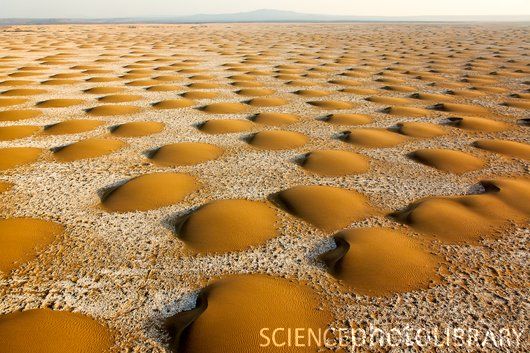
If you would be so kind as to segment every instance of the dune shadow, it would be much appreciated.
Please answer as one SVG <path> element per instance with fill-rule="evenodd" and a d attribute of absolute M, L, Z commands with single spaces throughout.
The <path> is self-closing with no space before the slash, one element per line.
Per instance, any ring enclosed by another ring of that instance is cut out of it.
<path fill-rule="evenodd" d="M 112 184 L 99 189 L 96 192 L 101 201 L 102 202 L 103 202 L 117 189 L 125 184 L 132 179 L 130 178 L 126 179 L 123 179 L 116 182 Z"/>

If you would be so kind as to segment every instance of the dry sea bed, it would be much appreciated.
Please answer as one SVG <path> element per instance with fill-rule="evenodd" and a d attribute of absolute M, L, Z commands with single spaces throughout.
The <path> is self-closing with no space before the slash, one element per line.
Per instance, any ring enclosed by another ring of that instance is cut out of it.
<path fill-rule="evenodd" d="M 0 344 L 3 352 L 230 352 L 258 352 L 262 327 L 304 327 L 313 329 L 365 324 L 464 325 L 475 327 L 527 327 L 528 266 L 528 221 L 530 214 L 529 144 L 530 68 L 527 25 L 352 24 L 304 25 L 231 24 L 227 25 L 4 26 L 0 32 Z M 290 347 L 282 352 L 315 352 L 315 347 Z"/>

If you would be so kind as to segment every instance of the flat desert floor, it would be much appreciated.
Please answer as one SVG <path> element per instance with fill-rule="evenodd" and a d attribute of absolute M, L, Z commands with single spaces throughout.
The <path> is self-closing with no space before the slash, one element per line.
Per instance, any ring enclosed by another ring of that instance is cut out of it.
<path fill-rule="evenodd" d="M 530 205 L 530 115 L 530 26 L 521 24 L 379 24 L 68 25 L 0 27 L 0 344 L 2 352 L 219 352 L 316 352 L 316 347 L 262 347 L 261 328 L 314 328 L 375 326 L 448 327 L 528 329 L 528 253 Z M 528 352 L 527 342 L 509 351 Z"/>

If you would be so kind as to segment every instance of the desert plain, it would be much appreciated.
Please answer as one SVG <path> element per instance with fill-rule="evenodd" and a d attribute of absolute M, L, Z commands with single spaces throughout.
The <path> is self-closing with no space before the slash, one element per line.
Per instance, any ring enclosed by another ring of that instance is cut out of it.
<path fill-rule="evenodd" d="M 0 27 L 0 352 L 317 352 L 316 347 L 261 347 L 260 328 L 293 327 L 315 328 L 408 325 L 420 328 L 447 325 L 489 329 L 509 326 L 522 331 L 528 327 L 528 252 L 530 204 L 530 115 L 530 27 L 526 24 L 487 24 L 367 23 L 355 24 L 68 25 Z M 528 352 L 528 340 L 508 351 Z"/>

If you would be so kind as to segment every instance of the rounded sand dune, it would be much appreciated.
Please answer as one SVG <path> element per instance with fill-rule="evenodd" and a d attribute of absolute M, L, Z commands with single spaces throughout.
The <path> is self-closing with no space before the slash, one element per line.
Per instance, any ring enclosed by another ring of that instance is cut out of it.
<path fill-rule="evenodd" d="M 491 139 L 493 140 L 478 140 L 473 143 L 474 146 L 484 150 L 501 154 L 512 157 L 521 158 L 521 159 L 530 160 L 530 145 L 525 143 L 505 140 Z"/>
<path fill-rule="evenodd" d="M 267 112 L 259 113 L 251 117 L 253 122 L 261 124 L 271 126 L 284 126 L 296 123 L 300 120 L 299 116 L 293 114 L 281 113 Z"/>
<path fill-rule="evenodd" d="M 516 178 L 514 179 L 503 179 L 482 181 L 481 183 L 487 191 L 481 194 L 447 197 L 430 197 L 422 199 L 411 204 L 404 210 L 393 213 L 392 216 L 398 220 L 409 225 L 418 231 L 435 237 L 445 242 L 452 243 L 475 243 L 483 236 L 492 235 L 503 226 L 512 222 L 526 222 L 530 216 L 530 179 Z"/>
<path fill-rule="evenodd" d="M 248 120 L 238 119 L 219 119 L 215 120 L 208 120 L 200 124 L 198 128 L 201 132 L 212 134 L 221 134 L 234 133 L 246 131 L 250 130 L 253 126 L 252 122 Z"/>
<path fill-rule="evenodd" d="M 440 102 L 451 101 L 455 99 L 453 96 L 449 95 L 441 94 L 427 93 L 423 93 L 419 92 L 421 93 L 416 93 L 411 95 L 410 97 L 415 99 L 427 101 L 438 101 Z"/>
<path fill-rule="evenodd" d="M 508 129 L 508 125 L 503 122 L 485 118 L 477 117 L 453 117 L 449 119 L 453 125 L 465 130 L 483 132 L 494 132 L 503 131 Z"/>
<path fill-rule="evenodd" d="M 212 144 L 195 142 L 184 142 L 182 143 L 178 143 L 166 145 L 161 147 L 152 154 L 150 158 L 155 164 L 163 166 L 169 166 L 173 167 L 178 166 L 194 165 L 219 158 L 223 153 L 223 149 Z"/>
<path fill-rule="evenodd" d="M 311 101 L 307 103 L 313 106 L 321 109 L 330 110 L 339 110 L 350 109 L 354 107 L 355 105 L 354 103 L 345 101 Z"/>
<path fill-rule="evenodd" d="M 383 109 L 382 112 L 391 115 L 406 117 L 421 117 L 428 116 L 432 114 L 432 112 L 427 109 L 415 107 L 396 106 L 393 106 Z"/>
<path fill-rule="evenodd" d="M 221 87 L 220 85 L 216 83 L 202 82 L 195 82 L 188 85 L 186 86 L 192 89 L 217 89 Z"/>
<path fill-rule="evenodd" d="M 93 94 L 114 94 L 122 91 L 126 88 L 122 87 L 121 87 L 101 86 L 103 87 L 95 87 L 87 89 L 83 92 Z"/>
<path fill-rule="evenodd" d="M 269 97 L 265 98 L 255 98 L 250 100 L 246 102 L 248 105 L 259 107 L 270 107 L 281 106 L 286 104 L 289 102 L 285 99 L 276 97 Z"/>
<path fill-rule="evenodd" d="M 298 186 L 279 192 L 276 196 L 278 204 L 285 210 L 295 216 L 327 232 L 337 230 L 345 227 L 352 223 L 369 217 L 375 213 L 365 196 L 355 191 L 351 190 L 328 186 Z"/>
<path fill-rule="evenodd" d="M 270 131 L 262 131 L 257 133 L 250 137 L 248 143 L 254 147 L 261 149 L 270 150 L 279 150 L 292 149 L 300 147 L 307 143 L 308 139 L 306 135 L 296 132 L 280 130 L 274 130 Z"/>
<path fill-rule="evenodd" d="M 60 108 L 73 106 L 78 105 L 83 103 L 83 100 L 79 99 L 52 99 L 43 101 L 37 103 L 36 106 L 40 108 Z"/>
<path fill-rule="evenodd" d="M 95 129 L 100 126 L 104 124 L 104 122 L 97 120 L 87 120 L 75 119 L 73 120 L 67 120 L 54 124 L 45 126 L 42 134 L 50 135 L 54 135 L 75 134 L 90 131 Z"/>
<path fill-rule="evenodd" d="M 4 111 L 0 111 L 0 121 L 17 121 L 21 120 L 32 119 L 42 115 L 42 112 L 38 110 L 6 110 Z"/>
<path fill-rule="evenodd" d="M 349 125 L 351 126 L 367 124 L 372 122 L 372 118 L 368 115 L 362 114 L 331 114 L 326 116 L 324 120 L 329 123 L 336 125 Z"/>
<path fill-rule="evenodd" d="M 0 148 L 0 171 L 15 168 L 23 165 L 30 164 L 34 162 L 38 159 L 40 155 L 42 150 L 40 148 L 24 147 L 10 147 L 6 148 Z"/>
<path fill-rule="evenodd" d="M 200 253 L 227 252 L 243 250 L 251 246 L 258 246 L 277 235 L 276 222 L 276 211 L 265 202 L 237 199 L 231 200 L 217 200 L 202 206 L 187 217 L 179 226 L 177 230 L 180 239 L 185 243 L 187 248 L 195 252 Z"/>
<path fill-rule="evenodd" d="M 105 138 L 90 138 L 88 139 L 82 140 L 59 148 L 54 150 L 54 157 L 61 162 L 68 162 L 85 159 L 95 158 L 110 154 L 120 149 L 126 145 L 124 142 L 117 140 Z"/>
<path fill-rule="evenodd" d="M 197 99 L 213 99 L 219 96 L 219 92 L 199 91 L 190 91 L 188 92 L 182 93 L 181 96 L 187 99 L 192 99 L 190 100 Z"/>
<path fill-rule="evenodd" d="M 400 105 L 398 106 L 413 104 L 415 103 L 413 99 L 400 97 L 380 96 L 372 96 L 365 99 L 368 101 L 374 103 L 388 105 Z"/>
<path fill-rule="evenodd" d="M 42 89 L 33 89 L 22 88 L 18 89 L 14 89 L 8 90 L 2 92 L 1 95 L 10 96 L 28 96 L 39 95 L 47 93 L 47 91 Z"/>
<path fill-rule="evenodd" d="M 98 102 L 99 101 L 103 103 L 123 103 L 137 101 L 143 98 L 143 97 L 139 95 L 123 94 L 111 94 L 113 95 L 109 95 L 98 98 Z"/>
<path fill-rule="evenodd" d="M 304 97 L 320 97 L 327 96 L 333 94 L 333 92 L 332 91 L 316 90 L 298 90 L 292 93 Z"/>
<path fill-rule="evenodd" d="M 31 310 L 0 315 L 0 341 L 3 347 L 3 351 L 7 353 L 37 352 L 42 353 L 109 353 L 114 339 L 109 329 L 95 320 L 83 314 L 64 311 L 58 311 L 47 309 L 33 309 Z"/>
<path fill-rule="evenodd" d="M 246 96 L 262 96 L 271 95 L 275 93 L 275 91 L 271 89 L 255 88 L 248 88 L 244 89 L 241 89 L 235 92 L 239 95 Z"/>
<path fill-rule="evenodd" d="M 445 172 L 456 174 L 461 174 L 483 168 L 486 164 L 483 160 L 472 155 L 464 152 L 446 149 L 423 149 L 415 151 L 410 154 L 411 158 L 421 163 Z"/>
<path fill-rule="evenodd" d="M 183 89 L 183 87 L 182 86 L 170 85 L 157 85 L 153 86 L 146 88 L 147 91 L 152 92 L 165 92 L 178 91 L 182 91 Z"/>
<path fill-rule="evenodd" d="M 177 203 L 182 200 L 188 195 L 197 190 L 199 186 L 196 178 L 187 174 L 177 173 L 152 173 L 142 175 L 131 179 L 119 186 L 114 188 L 102 197 L 102 204 L 105 209 L 110 212 L 121 212 L 144 211 L 168 206 Z"/>
<path fill-rule="evenodd" d="M 41 129 L 39 126 L 21 125 L 14 126 L 10 126 L 0 127 L 0 141 L 9 141 L 24 138 L 31 136 Z"/>
<path fill-rule="evenodd" d="M 159 109 L 176 109 L 189 107 L 195 105 L 195 102 L 192 100 L 184 98 L 180 99 L 173 99 L 163 100 L 156 103 L 152 104 L 153 107 Z"/>
<path fill-rule="evenodd" d="M 90 108 L 85 111 L 90 115 L 99 116 L 108 116 L 123 115 L 127 115 L 134 114 L 140 112 L 141 108 L 137 106 L 123 105 L 103 105 Z"/>
<path fill-rule="evenodd" d="M 412 137 L 421 138 L 428 138 L 440 136 L 445 135 L 447 132 L 443 127 L 435 124 L 422 122 L 406 122 L 397 124 L 398 130 L 401 134 Z"/>
<path fill-rule="evenodd" d="M 393 147 L 405 142 L 408 138 L 406 136 L 384 129 L 367 128 L 363 129 L 357 129 L 346 132 L 346 136 L 345 140 L 349 143 L 359 146 L 369 148 L 388 148 Z"/>
<path fill-rule="evenodd" d="M 5 273 L 9 272 L 21 264 L 29 261 L 36 257 L 39 251 L 43 249 L 47 246 L 59 235 L 63 232 L 63 227 L 56 223 L 49 221 L 31 218 L 9 218 L 5 219 L 0 219 L 0 247 L 2 251 L 0 255 L 0 271 Z"/>
<path fill-rule="evenodd" d="M 335 236 L 336 248 L 321 255 L 321 259 L 325 262 L 331 274 L 359 294 L 373 296 L 388 296 L 393 294 L 428 288 L 430 284 L 438 279 L 436 271 L 439 260 L 428 252 L 421 243 L 413 238 L 390 229 L 384 228 L 359 228 L 345 231 Z"/>
<path fill-rule="evenodd" d="M 316 150 L 305 155 L 301 165 L 304 169 L 310 172 L 324 176 L 339 176 L 359 174 L 366 172 L 369 168 L 369 159 L 356 153 L 340 150 Z"/>
<path fill-rule="evenodd" d="M 81 82 L 77 80 L 69 79 L 50 79 L 41 82 L 41 85 L 55 86 L 68 85 L 80 84 Z M 98 81 L 93 81 L 96 82 Z"/>
<path fill-rule="evenodd" d="M 0 98 L 0 107 L 6 107 L 10 106 L 19 105 L 26 102 L 27 100 L 28 99 L 20 98 Z"/>
<path fill-rule="evenodd" d="M 266 340 L 258 334 L 261 332 L 270 339 L 272 332 L 275 328 L 285 328 L 294 332 L 295 328 L 304 328 L 305 332 L 311 331 L 318 335 L 319 329 L 322 333 L 333 319 L 326 307 L 320 309 L 320 300 L 314 291 L 304 285 L 275 277 L 253 274 L 226 277 L 215 282 L 201 291 L 196 307 L 190 311 L 178 313 L 165 323 L 171 339 L 170 347 L 174 352 L 185 353 L 212 353 L 262 351 L 266 352 L 303 353 L 316 352 L 323 344 L 323 339 L 303 347 L 293 345 L 281 347 L 275 346 L 271 343 L 265 347 L 260 347 L 260 344 L 267 344 Z M 286 342 L 286 336 L 282 335 L 278 343 Z M 260 331 L 267 327 L 268 331 Z"/>
<path fill-rule="evenodd" d="M 380 92 L 374 89 L 364 88 L 358 88 L 348 87 L 350 88 L 345 88 L 340 90 L 341 92 L 350 94 L 359 95 L 363 95 L 361 96 L 368 95 L 372 95 L 377 94 Z"/>
<path fill-rule="evenodd" d="M 138 121 L 136 122 L 131 122 L 122 124 L 114 127 L 111 132 L 113 135 L 123 137 L 139 137 L 146 136 L 161 132 L 165 126 L 162 122 L 144 121 Z"/>
<path fill-rule="evenodd" d="M 232 102 L 234 103 L 213 103 L 199 108 L 201 111 L 212 114 L 241 114 L 247 112 L 248 108 L 245 104 Z"/>
<path fill-rule="evenodd" d="M 491 112 L 486 108 L 479 105 L 473 104 L 467 104 L 445 103 L 439 103 L 441 104 L 436 104 L 433 108 L 440 111 L 460 114 L 467 115 L 476 116 L 487 115 L 491 115 Z"/>

